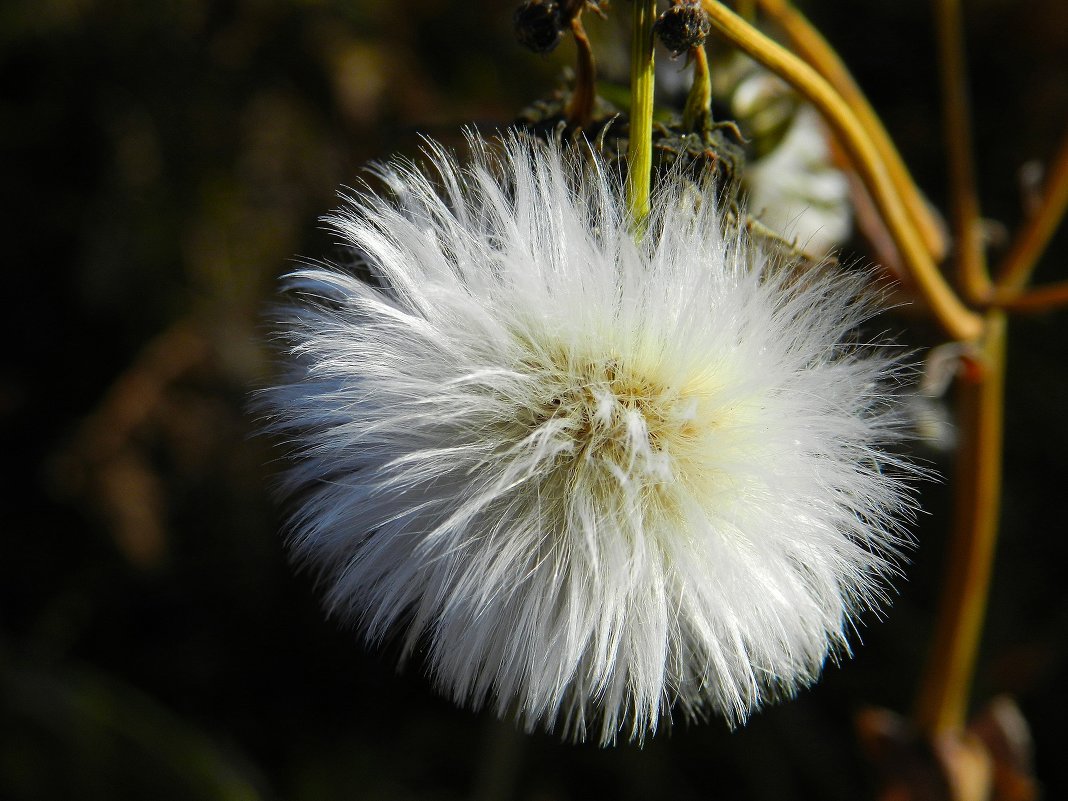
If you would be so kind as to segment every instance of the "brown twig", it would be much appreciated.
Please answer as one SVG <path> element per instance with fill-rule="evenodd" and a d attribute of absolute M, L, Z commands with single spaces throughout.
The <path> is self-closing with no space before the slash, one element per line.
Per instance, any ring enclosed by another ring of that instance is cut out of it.
<path fill-rule="evenodd" d="M 690 53 L 694 66 L 694 75 L 693 82 L 686 101 L 683 116 L 683 126 L 686 131 L 696 131 L 703 134 L 707 133 L 712 121 L 711 112 L 711 84 L 707 56 L 704 46 L 700 45 L 691 49 Z"/>
<path fill-rule="evenodd" d="M 584 27 L 580 8 L 571 19 L 570 26 L 577 49 L 577 64 L 575 86 L 566 108 L 566 118 L 569 125 L 576 127 L 587 127 L 592 118 L 596 94 L 595 90 L 596 68 L 592 48 Z"/>
<path fill-rule="evenodd" d="M 1001 290 L 1020 290 L 1027 284 L 1037 263 L 1068 209 L 1068 130 L 1066 130 L 1051 163 L 1040 202 L 1036 211 L 1028 220 L 1015 238 L 1012 247 L 997 270 L 997 287 Z"/>
<path fill-rule="evenodd" d="M 1063 281 L 1027 290 L 1023 292 L 995 290 L 989 302 L 990 306 L 1008 311 L 1026 313 L 1038 313 L 1055 310 L 1068 306 L 1068 281 Z"/>
<path fill-rule="evenodd" d="M 211 345 L 192 320 L 184 319 L 172 325 L 152 340 L 122 374 L 118 376 L 95 410 L 85 419 L 73 441 L 56 459 L 56 476 L 62 490 L 86 500 L 103 515 L 119 549 L 134 565 L 143 568 L 154 567 L 162 559 L 166 544 L 163 487 L 138 443 L 139 435 L 159 412 L 168 389 L 177 381 L 211 357 Z"/>
<path fill-rule="evenodd" d="M 955 243 L 958 286 L 969 300 L 977 302 L 987 297 L 992 286 L 986 264 L 979 203 L 974 166 L 962 17 L 960 0 L 938 0 L 935 5 L 935 12 L 942 93 L 943 124 L 949 171 L 951 214 Z"/>

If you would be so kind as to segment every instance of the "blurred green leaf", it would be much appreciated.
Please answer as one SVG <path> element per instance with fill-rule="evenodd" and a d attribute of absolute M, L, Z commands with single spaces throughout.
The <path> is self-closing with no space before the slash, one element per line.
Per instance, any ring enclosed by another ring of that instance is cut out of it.
<path fill-rule="evenodd" d="M 258 787 L 263 783 L 243 759 L 141 692 L 117 680 L 84 669 L 38 670 L 23 668 L 3 671 L 4 743 L 0 751 L 0 794 L 7 798 L 37 798 L 68 787 L 67 797 L 120 799 L 144 797 L 216 801 L 256 801 L 263 797 Z M 28 753 L 26 747 L 31 742 L 43 747 Z"/>

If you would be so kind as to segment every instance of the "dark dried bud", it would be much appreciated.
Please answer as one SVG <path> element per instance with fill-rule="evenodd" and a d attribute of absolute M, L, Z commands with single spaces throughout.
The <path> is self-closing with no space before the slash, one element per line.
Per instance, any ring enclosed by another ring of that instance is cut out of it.
<path fill-rule="evenodd" d="M 561 40 L 564 24 L 559 3 L 554 0 L 526 0 L 516 10 L 513 18 L 516 36 L 521 45 L 537 53 L 547 53 L 553 51 Z"/>
<path fill-rule="evenodd" d="M 684 0 L 664 12 L 655 23 L 654 30 L 664 47 L 676 56 L 694 47 L 702 46 L 711 28 L 710 21 L 698 2 L 691 2 Z"/>

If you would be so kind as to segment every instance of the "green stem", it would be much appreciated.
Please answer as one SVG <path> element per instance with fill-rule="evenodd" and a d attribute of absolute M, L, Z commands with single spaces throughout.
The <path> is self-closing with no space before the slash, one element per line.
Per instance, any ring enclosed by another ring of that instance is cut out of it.
<path fill-rule="evenodd" d="M 656 17 L 656 0 L 634 0 L 631 76 L 631 101 L 629 131 L 627 198 L 635 230 L 640 231 L 650 210 L 650 196 L 652 161 L 652 126 L 654 91 L 654 56 L 653 27 Z"/>

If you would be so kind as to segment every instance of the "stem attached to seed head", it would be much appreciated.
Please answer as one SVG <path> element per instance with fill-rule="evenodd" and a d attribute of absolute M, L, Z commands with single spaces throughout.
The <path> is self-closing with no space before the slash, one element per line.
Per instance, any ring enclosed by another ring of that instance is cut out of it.
<path fill-rule="evenodd" d="M 629 131 L 627 201 L 636 232 L 640 232 L 649 213 L 652 163 L 652 127 L 654 92 L 654 52 L 653 27 L 656 17 L 656 0 L 634 0 L 631 76 L 631 101 Z"/>
<path fill-rule="evenodd" d="M 706 53 L 703 45 L 691 49 L 691 55 L 694 65 L 694 73 L 693 82 L 685 105 L 683 117 L 683 126 L 686 131 L 695 131 L 703 134 L 707 132 L 712 122 L 711 111 L 711 85 L 709 69 Z"/>
<path fill-rule="evenodd" d="M 570 25 L 577 50 L 577 70 L 574 90 L 566 108 L 566 116 L 568 124 L 575 127 L 584 127 L 589 125 L 593 114 L 596 94 L 596 68 L 591 45 L 582 22 L 581 9 L 571 18 Z"/>

